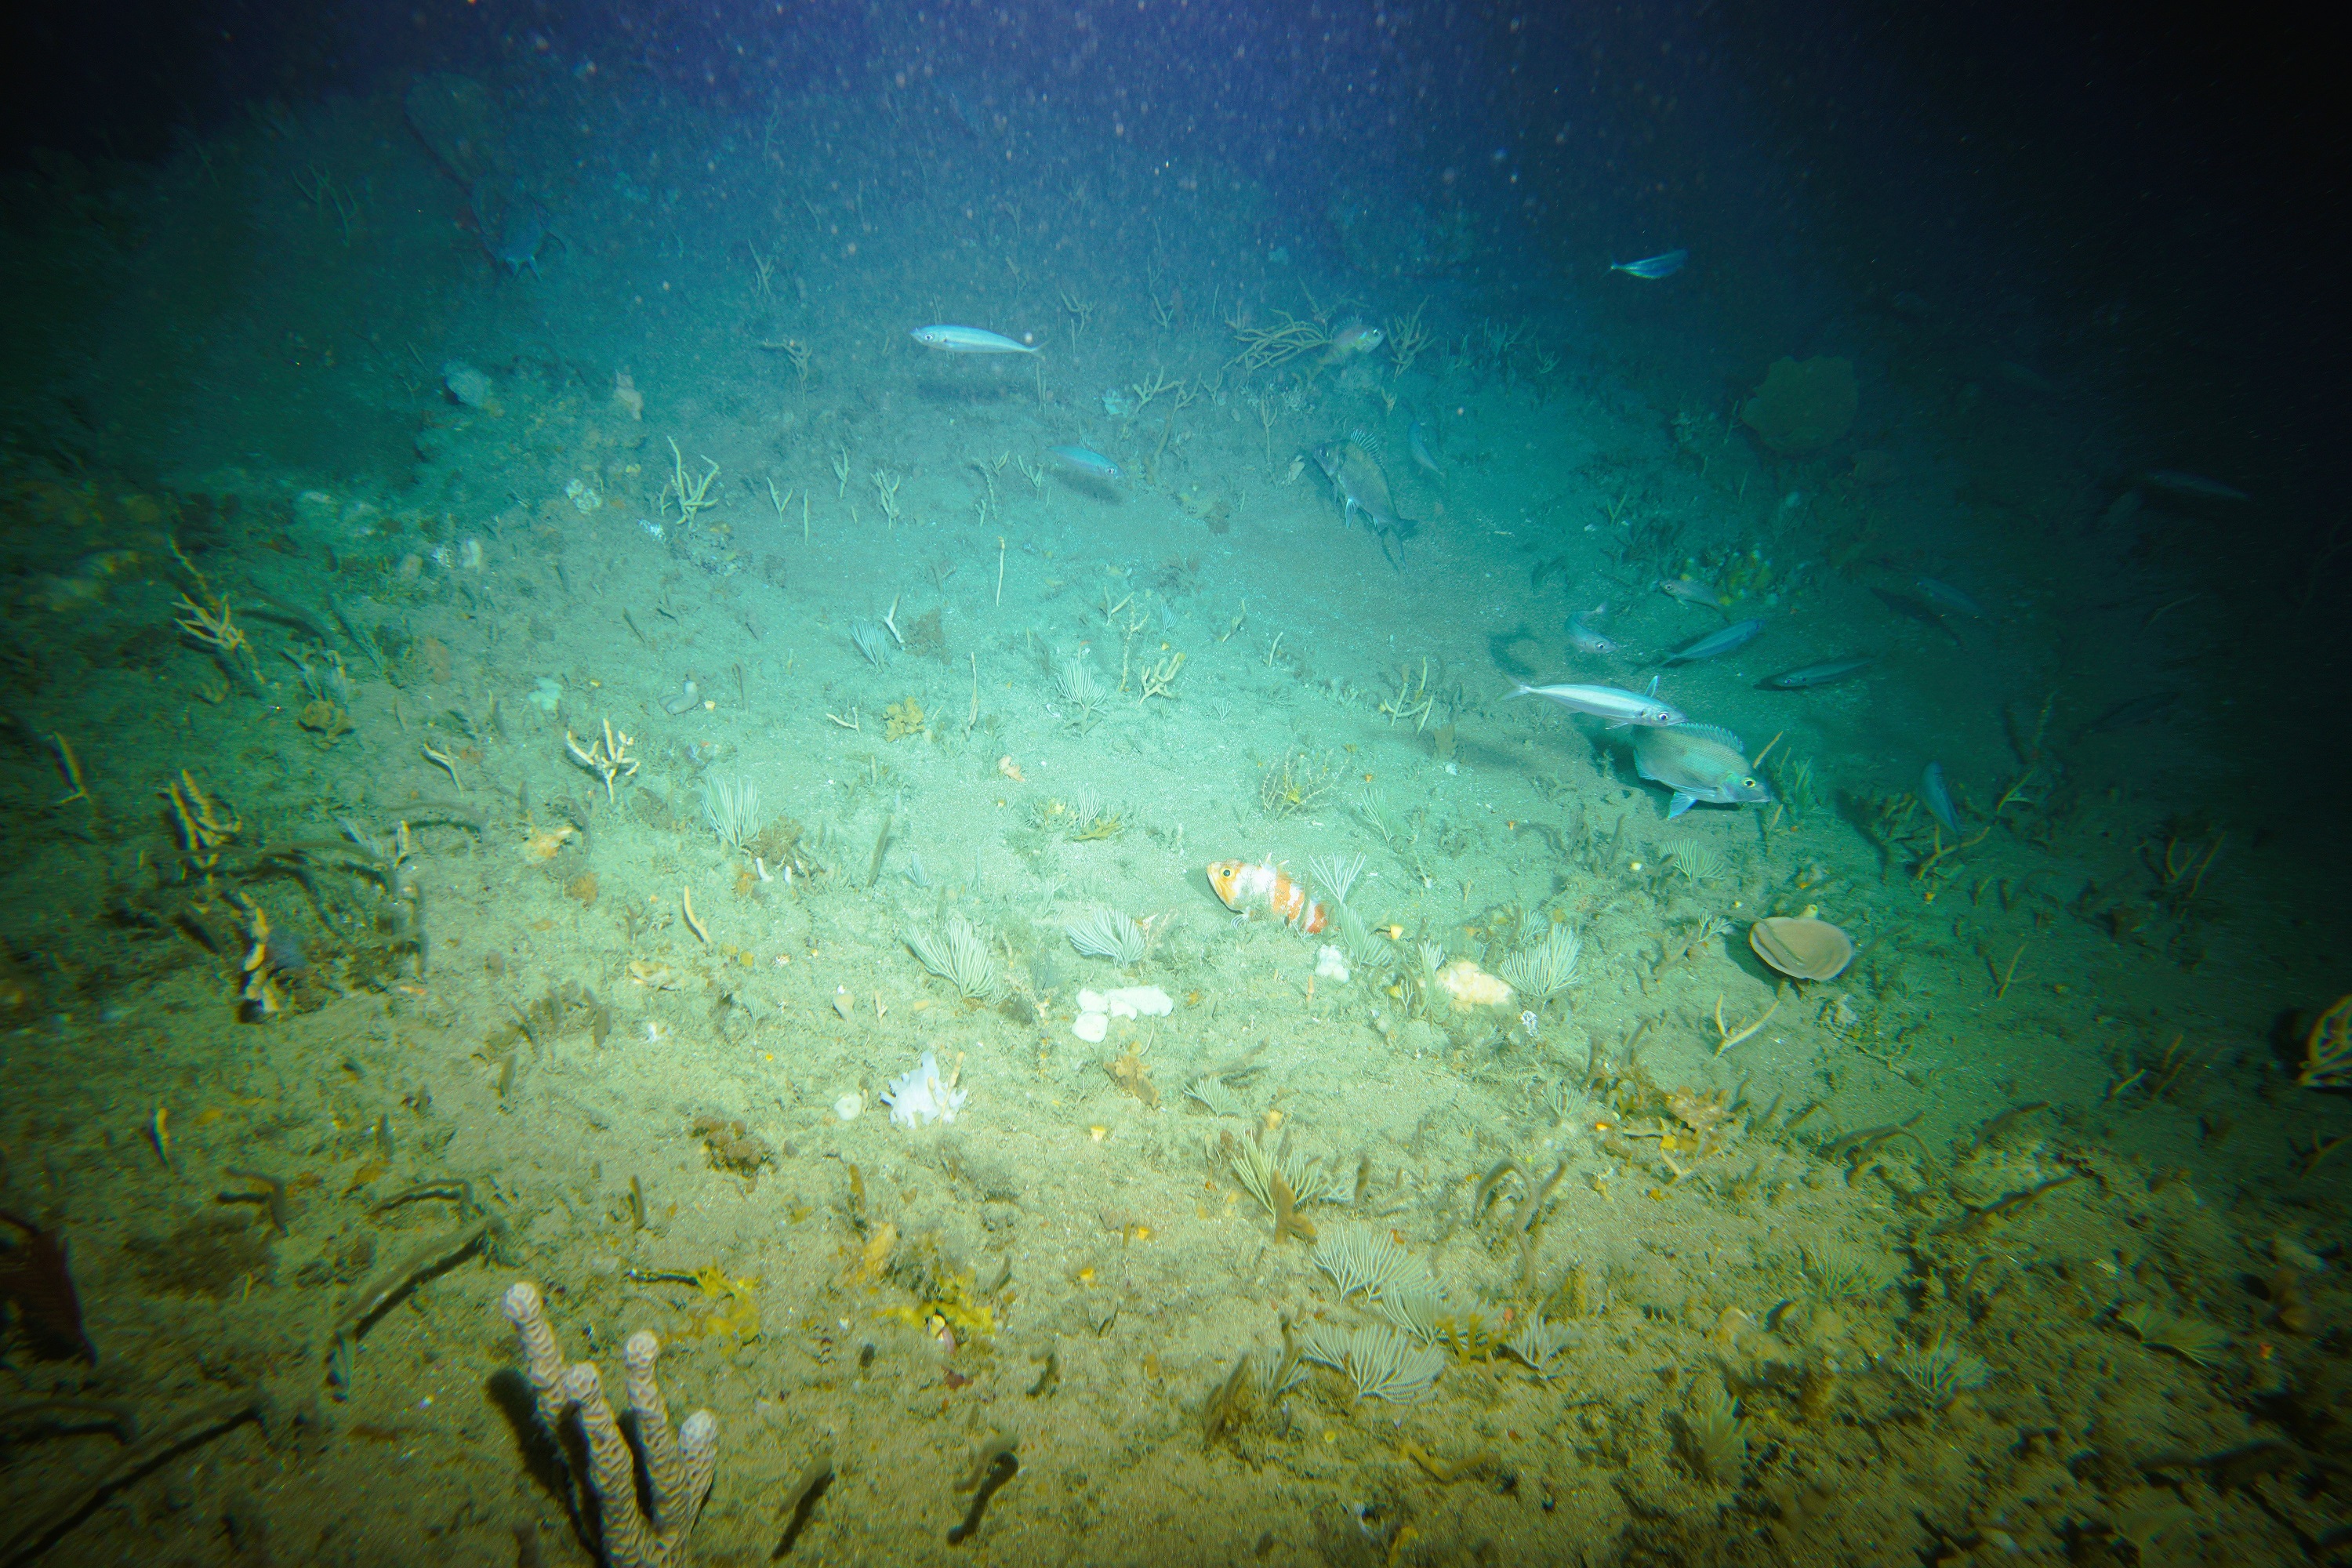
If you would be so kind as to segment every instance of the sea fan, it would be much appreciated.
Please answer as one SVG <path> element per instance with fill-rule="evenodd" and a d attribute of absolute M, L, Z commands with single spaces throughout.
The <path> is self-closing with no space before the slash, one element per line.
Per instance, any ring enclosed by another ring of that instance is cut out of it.
<path fill-rule="evenodd" d="M 1357 854 L 1309 857 L 1308 870 L 1312 880 L 1334 906 L 1346 906 L 1349 890 L 1366 868 L 1366 857 Z"/>
<path fill-rule="evenodd" d="M 2195 1364 L 2207 1366 L 2227 1344 L 2227 1335 L 2213 1324 L 2137 1302 L 2118 1311 L 2116 1317 L 2149 1347 L 2170 1351 Z"/>
<path fill-rule="evenodd" d="M 1357 1399 L 1378 1398 L 1392 1402 L 1407 1401 L 1427 1392 L 1445 1366 L 1444 1352 L 1415 1343 L 1409 1336 L 1391 1327 L 1366 1327 L 1343 1332 L 1311 1329 L 1302 1335 L 1299 1345 L 1301 1358 L 1340 1371 L 1351 1380 Z"/>
<path fill-rule="evenodd" d="M 1501 964 L 1501 977 L 1517 992 L 1533 1001 L 1538 1009 L 1580 980 L 1581 939 L 1564 925 L 1553 925 L 1541 941 L 1512 955 Z"/>
<path fill-rule="evenodd" d="M 726 781 L 713 777 L 706 782 L 702 796 L 705 818 L 725 848 L 739 853 L 761 829 L 758 785 L 747 780 Z"/>
<path fill-rule="evenodd" d="M 849 636 L 857 651 L 872 665 L 877 668 L 885 666 L 895 653 L 894 645 L 881 626 L 861 618 L 852 620 L 848 628 Z"/>
<path fill-rule="evenodd" d="M 1349 1177 L 1339 1170 L 1324 1168 L 1318 1160 L 1292 1152 L 1286 1134 L 1284 1144 L 1273 1153 L 1266 1151 L 1259 1136 L 1234 1140 L 1227 1152 L 1228 1163 L 1239 1181 L 1270 1215 L 1277 1212 L 1274 1197 L 1274 1179 L 1278 1176 L 1290 1193 L 1295 1205 L 1302 1208 L 1312 1202 L 1343 1202 L 1349 1197 Z"/>
<path fill-rule="evenodd" d="M 1220 1077 L 1207 1076 L 1194 1081 L 1186 1087 L 1187 1097 L 1202 1104 L 1213 1115 L 1248 1118 L 1255 1114 L 1250 1105 Z"/>
<path fill-rule="evenodd" d="M 1927 1347 L 1906 1346 L 1888 1358 L 1888 1366 L 1912 1388 L 1927 1409 L 1941 1410 L 1954 1402 L 1963 1393 L 1981 1386 L 1990 1379 L 1990 1368 L 1981 1358 L 1947 1346 L 1939 1340 Z"/>
<path fill-rule="evenodd" d="M 1404 1276 L 1411 1267 L 1411 1256 L 1387 1234 L 1357 1226 L 1336 1229 L 1325 1237 L 1310 1258 L 1313 1264 L 1331 1279 L 1342 1299 L 1359 1290 L 1373 1298 Z"/>
<path fill-rule="evenodd" d="M 1066 926 L 1066 933 L 1075 949 L 1084 955 L 1109 958 L 1124 967 L 1140 963 L 1148 952 L 1148 936 L 1142 926 L 1131 917 L 1098 905 Z"/>
<path fill-rule="evenodd" d="M 1713 1377 L 1705 1377 L 1696 1384 L 1681 1422 L 1685 1456 L 1706 1479 L 1721 1486 L 1737 1485 L 1747 1458 L 1747 1438 L 1738 1405 Z"/>
<path fill-rule="evenodd" d="M 1528 1318 L 1519 1330 L 1505 1342 L 1504 1349 L 1535 1373 L 1538 1378 L 1549 1380 L 1559 1369 L 1554 1365 L 1555 1359 L 1572 1341 L 1571 1331 L 1538 1315 Z"/>
<path fill-rule="evenodd" d="M 1675 844 L 1667 852 L 1674 868 L 1695 883 L 1705 883 L 1723 874 L 1728 864 L 1727 858 L 1720 848 L 1704 842 L 1691 841 Z"/>
<path fill-rule="evenodd" d="M 903 941 L 929 972 L 950 981 L 964 999 L 981 1002 L 992 1001 L 1002 992 L 993 955 L 968 920 L 960 914 L 950 914 L 940 932 L 914 930 L 904 932 Z"/>
<path fill-rule="evenodd" d="M 1385 975 L 1394 970 L 1400 961 L 1396 947 L 1383 933 L 1367 927 L 1360 916 L 1343 904 L 1337 910 L 1330 936 L 1352 969 L 1374 975 Z"/>
<path fill-rule="evenodd" d="M 1089 721 L 1105 700 L 1107 695 L 1085 654 L 1081 653 L 1054 662 L 1052 672 L 1055 689 L 1063 699 L 1076 710 L 1077 721 Z"/>

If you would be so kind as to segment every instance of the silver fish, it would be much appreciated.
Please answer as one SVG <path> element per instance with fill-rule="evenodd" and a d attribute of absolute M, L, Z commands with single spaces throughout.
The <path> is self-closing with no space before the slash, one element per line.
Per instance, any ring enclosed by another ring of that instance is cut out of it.
<path fill-rule="evenodd" d="M 1986 618 L 1984 611 L 1973 598 L 1963 591 L 1932 578 L 1919 577 L 1915 580 L 1915 584 L 1928 599 L 1977 619 Z"/>
<path fill-rule="evenodd" d="M 2119 702 L 2082 728 L 2077 736 L 2079 740 L 2167 718 L 2183 695 L 2176 690 L 2165 690 Z"/>
<path fill-rule="evenodd" d="M 2180 470 L 2155 469 L 2142 472 L 2137 478 L 2142 485 L 2183 498 L 2236 503 L 2248 501 L 2252 498 L 2242 490 L 2205 476 Z"/>
<path fill-rule="evenodd" d="M 1416 419 L 1409 424 L 1408 437 L 1411 455 L 1415 464 L 1444 480 L 1446 471 L 1434 455 L 1429 443 L 1426 426 Z"/>
<path fill-rule="evenodd" d="M 468 197 L 479 237 L 486 249 L 516 278 L 526 266 L 540 277 L 535 256 L 549 236 L 545 210 L 535 202 L 520 196 L 498 197 L 499 208 L 495 223 L 485 204 L 485 188 L 478 184 Z"/>
<path fill-rule="evenodd" d="M 1863 656 L 1834 659 L 1792 668 L 1768 678 L 1759 684 L 1766 688 L 1787 690 L 1803 689 L 1838 683 L 1864 671 L 1874 663 L 1874 658 Z"/>
<path fill-rule="evenodd" d="M 1640 730 L 1633 740 L 1633 749 L 1637 771 L 1641 777 L 1664 785 L 1673 792 L 1666 816 L 1676 818 L 1696 803 L 1732 805 L 1770 802 L 1771 792 L 1748 762 L 1740 737 L 1729 731 L 1707 725 L 1687 724 L 1679 727 Z"/>
<path fill-rule="evenodd" d="M 1343 500 L 1343 524 L 1361 511 L 1393 567 L 1401 573 L 1403 542 L 1418 534 L 1419 522 L 1398 516 L 1380 458 L 1379 439 L 1358 428 L 1343 439 L 1314 447 L 1311 456 L 1333 484 L 1334 497 Z"/>
<path fill-rule="evenodd" d="M 994 332 L 964 326 L 939 324 L 911 330 L 910 336 L 925 346 L 952 353 L 1037 353 L 1039 350 Z"/>
<path fill-rule="evenodd" d="M 1920 800 L 1939 823 L 1957 836 L 1961 832 L 1940 763 L 1930 762 L 1923 771 L 1920 791 Z"/>
<path fill-rule="evenodd" d="M 2017 362 L 2006 360 L 1999 363 L 1998 368 L 2002 377 L 2011 384 L 2041 396 L 2054 396 L 2057 389 L 2046 377 L 2032 368 Z"/>
<path fill-rule="evenodd" d="M 1716 657 L 1734 650 L 1752 640 L 1764 629 L 1764 620 L 1752 618 L 1733 623 L 1718 630 L 1702 637 L 1665 658 L 1663 662 L 1670 665 L 1690 662 Z"/>
<path fill-rule="evenodd" d="M 1654 584 L 1661 592 L 1680 602 L 1724 613 L 1726 602 L 1712 590 L 1685 577 L 1670 580 L 1660 580 Z"/>
<path fill-rule="evenodd" d="M 1066 468 L 1093 478 L 1107 479 L 1118 479 L 1124 477 L 1123 469 L 1113 460 L 1091 449 L 1076 446 L 1058 446 L 1046 448 L 1045 455 Z"/>
<path fill-rule="evenodd" d="M 1621 723 L 1646 727 L 1670 727 L 1686 723 L 1688 715 L 1652 695 L 1644 695 L 1612 686 L 1574 684 L 1532 687 L 1519 683 L 1512 695 L 1532 694 L 1543 697 L 1572 710 L 1612 720 Z"/>
<path fill-rule="evenodd" d="M 1874 586 L 1871 591 L 1892 611 L 1906 617 L 1942 631 L 1958 646 L 1965 646 L 1958 635 L 1945 620 L 1933 605 L 1919 598 Z"/>
<path fill-rule="evenodd" d="M 1689 258 L 1689 250 L 1677 249 L 1633 262 L 1611 265 L 1611 272 L 1623 272 L 1638 278 L 1654 280 L 1669 277 L 1681 270 Z"/>
<path fill-rule="evenodd" d="M 1615 654 L 1621 651 L 1621 645 L 1590 626 L 1585 616 L 1571 617 L 1567 626 L 1569 645 L 1578 652 L 1597 655 Z"/>

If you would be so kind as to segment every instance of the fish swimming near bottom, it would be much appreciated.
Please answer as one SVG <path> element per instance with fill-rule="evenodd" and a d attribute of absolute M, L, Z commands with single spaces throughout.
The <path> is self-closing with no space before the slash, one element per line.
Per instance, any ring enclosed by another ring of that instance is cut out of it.
<path fill-rule="evenodd" d="M 1685 248 L 1679 248 L 1633 262 L 1611 264 L 1610 271 L 1622 272 L 1644 279 L 1654 280 L 1669 277 L 1680 271 L 1687 262 L 1690 252 Z"/>
<path fill-rule="evenodd" d="M 1380 456 L 1380 444 L 1377 438 L 1358 428 L 1342 439 L 1315 447 L 1311 456 L 1332 483 L 1335 499 L 1343 500 L 1343 521 L 1351 521 L 1360 510 L 1391 563 L 1401 573 L 1403 542 L 1418 533 L 1419 522 L 1398 517 Z"/>
<path fill-rule="evenodd" d="M 2164 690 L 2119 702 L 2083 727 L 2076 735 L 2079 740 L 2158 721 L 2167 718 L 2183 695 L 2178 690 Z"/>
<path fill-rule="evenodd" d="M 1952 639 L 1956 646 L 1966 647 L 1958 633 L 1934 606 L 1923 599 L 1874 586 L 1872 591 L 1888 608 L 1900 616 L 1941 631 Z"/>
<path fill-rule="evenodd" d="M 1124 471 L 1115 461 L 1092 449 L 1076 446 L 1056 446 L 1045 449 L 1045 455 L 1065 469 L 1096 479 L 1113 480 L 1124 478 Z"/>
<path fill-rule="evenodd" d="M 468 195 L 480 243 L 495 260 L 509 268 L 508 276 L 516 278 L 526 266 L 540 278 L 536 256 L 551 234 L 544 207 L 525 196 L 486 193 L 485 187 L 478 184 Z M 495 218 L 489 205 L 495 201 Z"/>
<path fill-rule="evenodd" d="M 923 345 L 950 353 L 1038 353 L 1040 350 L 990 331 L 951 324 L 935 324 L 911 330 L 909 335 Z"/>
<path fill-rule="evenodd" d="M 1211 887 L 1228 909 L 1245 915 L 1265 910 L 1307 934 L 1320 933 L 1328 920 L 1328 911 L 1323 904 L 1307 898 L 1306 892 L 1270 859 L 1255 863 L 1233 858 L 1210 864 L 1205 869 Z"/>
<path fill-rule="evenodd" d="M 1920 801 L 1939 824 L 1958 836 L 1961 830 L 1940 763 L 1931 762 L 1924 768 L 1919 794 Z"/>
<path fill-rule="evenodd" d="M 1839 683 L 1851 679 L 1872 667 L 1875 661 L 1871 656 L 1860 656 L 1828 660 L 1792 668 L 1769 677 L 1759 684 L 1764 688 L 1784 690 L 1810 689 Z"/>
<path fill-rule="evenodd" d="M 1435 455 L 1429 439 L 1429 432 L 1422 421 L 1414 420 L 1409 425 L 1408 437 L 1410 453 L 1416 465 L 1434 476 L 1442 482 L 1446 479 L 1446 471 Z"/>
<path fill-rule="evenodd" d="M 1762 619 L 1751 618 L 1733 623 L 1696 639 L 1664 658 L 1662 663 L 1673 665 L 1711 658 L 1738 649 L 1755 638 L 1766 626 Z"/>
<path fill-rule="evenodd" d="M 1375 352 L 1386 338 L 1381 329 L 1359 321 L 1350 321 L 1343 326 L 1328 340 L 1327 351 L 1318 363 L 1328 366 L 1359 355 L 1366 355 Z"/>
<path fill-rule="evenodd" d="M 1928 600 L 1977 619 L 1986 618 L 1984 610 L 1972 597 L 1963 591 L 1933 578 L 1920 577 L 1915 580 L 1915 584 Z"/>
<path fill-rule="evenodd" d="M 2231 503 L 2246 502 L 2252 499 L 2248 493 L 2237 488 L 2196 473 L 2171 469 L 2153 469 L 2141 472 L 2137 478 L 2142 485 L 2179 498 Z"/>
<path fill-rule="evenodd" d="M 1622 651 L 1621 645 L 1591 626 L 1591 620 L 1606 610 L 1605 605 L 1598 610 L 1587 612 L 1571 616 L 1566 625 L 1570 646 L 1578 652 L 1595 655 L 1611 655 Z"/>
<path fill-rule="evenodd" d="M 1747 759 L 1742 740 L 1735 733 L 1713 726 L 1686 724 L 1669 728 L 1642 729 L 1633 736 L 1633 750 L 1637 773 L 1644 779 L 1664 785 L 1673 792 L 1667 814 L 1669 819 L 1681 816 L 1696 803 L 1735 805 L 1772 801 L 1770 790 Z"/>
<path fill-rule="evenodd" d="M 1513 695 L 1538 695 L 1573 710 L 1608 719 L 1621 724 L 1666 728 L 1687 722 L 1687 714 L 1651 694 L 1646 695 L 1607 685 L 1570 684 L 1538 687 L 1517 684 Z"/>
<path fill-rule="evenodd" d="M 1726 603 L 1717 593 L 1688 577 L 1660 581 L 1655 584 L 1657 589 L 1670 597 L 1687 604 L 1723 612 Z"/>

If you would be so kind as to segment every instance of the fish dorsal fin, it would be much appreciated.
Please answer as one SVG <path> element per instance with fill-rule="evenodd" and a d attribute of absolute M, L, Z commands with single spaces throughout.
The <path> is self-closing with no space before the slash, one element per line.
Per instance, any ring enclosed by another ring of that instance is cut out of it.
<path fill-rule="evenodd" d="M 1349 430 L 1347 439 L 1378 466 L 1383 464 L 1385 456 L 1382 441 L 1380 437 L 1359 426 Z"/>
<path fill-rule="evenodd" d="M 1746 754 L 1744 743 L 1740 736 L 1722 727 L 1699 723 L 1686 723 L 1674 727 L 1678 732 L 1691 734 L 1727 746 L 1745 758 Z"/>

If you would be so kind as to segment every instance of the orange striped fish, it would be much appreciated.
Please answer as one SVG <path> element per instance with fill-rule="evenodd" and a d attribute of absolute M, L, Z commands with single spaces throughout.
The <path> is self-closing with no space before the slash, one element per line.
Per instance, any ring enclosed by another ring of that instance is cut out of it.
<path fill-rule="evenodd" d="M 1228 909 L 1248 915 L 1263 909 L 1309 935 L 1322 931 L 1329 915 L 1325 906 L 1307 898 L 1305 890 L 1269 859 L 1258 864 L 1232 858 L 1209 865 L 1205 869 L 1211 887 Z"/>

